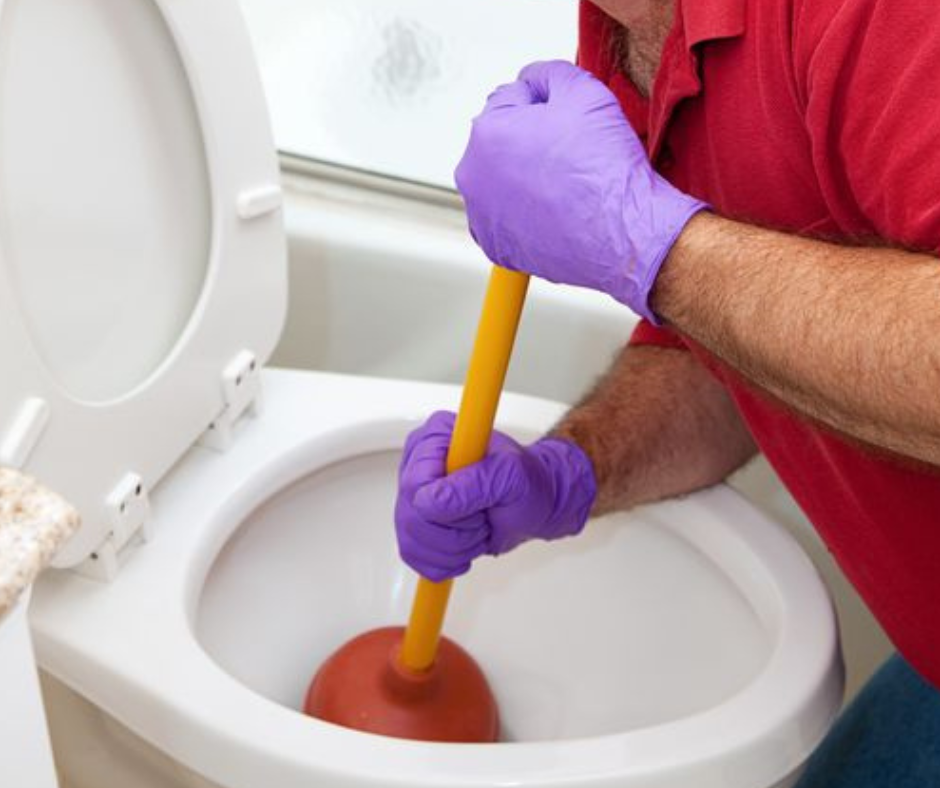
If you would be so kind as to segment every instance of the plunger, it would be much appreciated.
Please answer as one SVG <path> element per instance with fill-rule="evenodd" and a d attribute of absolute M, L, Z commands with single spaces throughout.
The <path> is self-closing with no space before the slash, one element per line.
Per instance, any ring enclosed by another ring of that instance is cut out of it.
<path fill-rule="evenodd" d="M 400 738 L 455 742 L 494 742 L 499 732 L 497 705 L 484 675 L 472 657 L 457 644 L 440 635 L 453 581 L 434 582 L 420 577 L 407 627 L 388 627 L 367 632 L 346 643 L 325 662 L 311 681 L 303 708 L 306 714 L 347 727 Z M 490 277 L 446 464 L 448 474 L 479 460 L 485 456 L 528 285 L 527 275 L 494 266 Z"/>

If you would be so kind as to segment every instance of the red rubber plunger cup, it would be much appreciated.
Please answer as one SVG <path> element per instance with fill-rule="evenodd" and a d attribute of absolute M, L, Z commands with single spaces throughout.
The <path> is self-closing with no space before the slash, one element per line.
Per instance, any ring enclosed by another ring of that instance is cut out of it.
<path fill-rule="evenodd" d="M 305 712 L 323 720 L 363 731 L 402 738 L 432 741 L 459 742 L 494 742 L 498 735 L 498 714 L 496 704 L 483 673 L 468 653 L 447 638 L 441 640 L 436 660 L 430 669 L 419 674 L 401 665 L 400 656 L 404 627 L 390 627 L 370 631 L 350 641 L 324 663 L 308 691 L 304 708 Z"/>

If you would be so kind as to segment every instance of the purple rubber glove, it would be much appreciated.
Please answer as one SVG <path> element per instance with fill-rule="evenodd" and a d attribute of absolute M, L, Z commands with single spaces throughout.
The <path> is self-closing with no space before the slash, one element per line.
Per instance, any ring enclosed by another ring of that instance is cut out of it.
<path fill-rule="evenodd" d="M 689 219 L 708 205 L 677 190 L 653 170 L 643 145 L 627 121 L 613 92 L 589 73 L 563 60 L 530 64 L 520 72 L 517 81 L 497 88 L 490 96 L 482 113 L 475 119 L 467 149 L 455 173 L 456 184 L 465 201 L 471 233 L 490 260 L 505 267 L 529 273 L 551 281 L 586 287 L 607 293 L 642 316 L 659 323 L 649 305 L 649 295 L 664 259 Z"/>
<path fill-rule="evenodd" d="M 478 555 L 500 555 L 531 539 L 551 540 L 579 533 L 586 522 L 596 494 L 593 467 L 581 448 L 564 439 L 544 438 L 525 448 L 501 433 L 493 432 L 486 458 L 446 477 L 446 459 L 455 420 L 454 413 L 437 412 L 408 436 L 401 462 L 395 520 L 400 554 L 405 562 L 421 575 L 436 582 L 465 573 Z"/>

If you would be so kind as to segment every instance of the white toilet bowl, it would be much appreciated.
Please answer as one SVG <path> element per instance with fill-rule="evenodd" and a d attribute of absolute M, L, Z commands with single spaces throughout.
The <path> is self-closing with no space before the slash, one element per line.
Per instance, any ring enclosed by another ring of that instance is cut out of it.
<path fill-rule="evenodd" d="M 307 682 L 322 659 L 356 632 L 405 619 L 414 577 L 396 560 L 390 516 L 398 448 L 416 416 L 457 403 L 453 387 L 284 371 L 266 372 L 267 409 L 243 427 L 236 446 L 222 455 L 197 447 L 168 475 L 154 499 L 153 540 L 130 556 L 115 580 L 107 585 L 66 570 L 45 576 L 36 588 L 31 620 L 43 668 L 91 701 L 67 725 L 111 736 L 103 751 L 121 750 L 130 738 L 93 718 L 107 714 L 156 749 L 135 764 L 158 785 L 207 784 L 167 779 L 191 773 L 224 787 L 331 785 L 596 785 L 751 788 L 786 784 L 824 733 L 840 700 L 841 672 L 832 611 L 819 577 L 791 538 L 725 487 L 592 523 L 584 537 L 563 543 L 529 545 L 498 561 L 482 561 L 456 588 L 447 630 L 475 655 L 488 674 L 500 703 L 506 742 L 494 745 L 450 745 L 407 742 L 350 731 L 307 718 L 298 711 Z M 558 406 L 534 398 L 506 396 L 502 423 L 522 437 L 542 431 L 559 413 Z M 108 785 L 108 764 L 74 751 L 63 740 L 60 755 L 82 768 L 76 786 Z"/>
<path fill-rule="evenodd" d="M 398 449 L 408 429 L 434 409 L 457 406 L 456 387 L 262 369 L 276 341 L 285 310 L 284 238 L 276 164 L 257 76 L 236 6 L 207 0 L 3 0 L 0 8 L 0 275 L 0 462 L 31 471 L 77 504 L 84 524 L 36 587 L 30 613 L 39 659 L 47 674 L 55 746 L 66 787 L 269 786 L 617 786 L 687 788 L 763 788 L 789 784 L 832 720 L 841 695 L 841 667 L 833 612 L 823 584 L 791 538 L 724 487 L 593 523 L 584 537 L 554 545 L 528 545 L 500 561 L 483 561 L 458 585 L 446 630 L 473 652 L 490 677 L 501 706 L 505 742 L 488 745 L 449 745 L 401 741 L 338 728 L 297 712 L 307 682 L 323 657 L 359 630 L 403 621 L 415 577 L 397 561 L 390 520 Z M 540 434 L 560 416 L 559 404 L 508 394 L 500 411 L 500 426 L 525 438 Z"/>

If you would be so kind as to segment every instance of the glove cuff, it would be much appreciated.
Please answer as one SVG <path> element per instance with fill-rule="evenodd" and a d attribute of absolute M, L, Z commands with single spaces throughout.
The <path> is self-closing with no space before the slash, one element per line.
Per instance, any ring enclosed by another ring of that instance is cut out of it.
<path fill-rule="evenodd" d="M 656 279 L 665 260 L 678 238 L 690 220 L 700 211 L 713 209 L 709 204 L 673 189 L 683 203 L 674 206 L 670 222 L 661 229 L 655 255 L 645 268 L 646 275 L 638 294 L 638 303 L 633 307 L 638 314 L 656 326 L 661 326 L 662 322 L 658 315 L 653 311 L 649 301 Z"/>
<path fill-rule="evenodd" d="M 551 476 L 554 494 L 552 513 L 545 525 L 541 538 L 554 539 L 578 534 L 583 530 L 597 495 L 596 480 L 592 462 L 580 446 L 566 438 L 550 437 L 539 440 L 532 448 Z"/>

